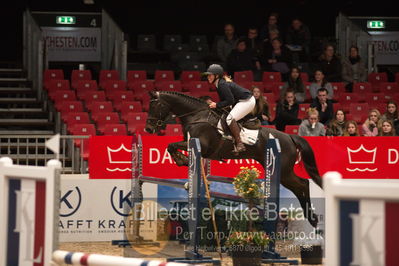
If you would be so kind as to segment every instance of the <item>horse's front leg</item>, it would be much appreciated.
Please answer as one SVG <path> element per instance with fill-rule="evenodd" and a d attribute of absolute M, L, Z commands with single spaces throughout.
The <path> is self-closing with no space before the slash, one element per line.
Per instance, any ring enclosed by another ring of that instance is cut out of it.
<path fill-rule="evenodd" d="M 182 150 L 187 151 L 187 141 L 181 141 L 179 142 L 171 143 L 169 144 L 167 149 L 171 156 L 178 166 L 188 166 L 188 157 L 178 150 Z"/>

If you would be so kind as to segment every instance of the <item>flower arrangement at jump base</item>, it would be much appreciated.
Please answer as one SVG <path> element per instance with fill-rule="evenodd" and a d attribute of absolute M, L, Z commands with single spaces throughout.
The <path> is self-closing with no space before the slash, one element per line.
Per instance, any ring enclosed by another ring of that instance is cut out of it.
<path fill-rule="evenodd" d="M 237 266 L 242 265 L 261 265 L 262 254 L 264 250 L 270 242 L 271 240 L 265 232 L 261 231 L 255 231 L 253 227 L 252 215 L 248 215 L 248 221 L 247 232 L 234 232 L 230 234 L 225 244 L 232 256 L 233 261 L 233 265 Z M 250 167 L 241 167 L 239 172 L 234 179 L 233 183 L 236 193 L 248 201 L 248 207 L 247 212 L 250 213 L 255 206 L 256 201 L 265 197 L 260 186 L 257 181 L 259 179 L 261 172 L 256 167 L 252 166 Z"/>

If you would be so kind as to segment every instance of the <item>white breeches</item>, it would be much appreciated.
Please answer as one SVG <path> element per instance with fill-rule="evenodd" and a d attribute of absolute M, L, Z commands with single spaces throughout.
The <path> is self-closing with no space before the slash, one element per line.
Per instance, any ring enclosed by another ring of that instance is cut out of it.
<path fill-rule="evenodd" d="M 252 96 L 248 99 L 244 100 L 240 100 L 233 108 L 229 114 L 226 119 L 227 124 L 230 125 L 233 119 L 237 121 L 238 121 L 250 113 L 254 109 L 256 102 L 255 98 L 256 97 Z"/>

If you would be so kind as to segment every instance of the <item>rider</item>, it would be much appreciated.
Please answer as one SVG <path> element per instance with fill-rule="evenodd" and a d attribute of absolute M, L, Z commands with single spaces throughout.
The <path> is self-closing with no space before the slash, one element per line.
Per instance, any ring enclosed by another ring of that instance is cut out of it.
<path fill-rule="evenodd" d="M 234 106 L 226 118 L 226 121 L 230 129 L 236 145 L 236 152 L 244 152 L 246 149 L 240 138 L 240 129 L 237 123 L 237 121 L 249 114 L 254 109 L 256 101 L 254 97 L 250 91 L 234 83 L 229 77 L 224 75 L 224 70 L 220 65 L 216 64 L 210 65 L 205 73 L 207 76 L 208 82 L 215 85 L 221 102 L 216 103 L 212 101 L 208 104 L 210 108 L 221 108 L 229 106 Z"/>

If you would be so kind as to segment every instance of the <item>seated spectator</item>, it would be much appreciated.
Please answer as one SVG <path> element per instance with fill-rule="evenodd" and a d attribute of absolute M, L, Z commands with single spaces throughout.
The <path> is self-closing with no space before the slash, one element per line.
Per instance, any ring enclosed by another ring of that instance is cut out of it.
<path fill-rule="evenodd" d="M 298 117 L 299 105 L 296 101 L 295 98 L 294 91 L 290 90 L 286 90 L 283 99 L 280 100 L 277 106 L 276 111 L 276 117 L 274 121 L 277 130 L 284 131 L 287 124 L 288 125 L 299 125 L 302 121 Z"/>
<path fill-rule="evenodd" d="M 386 120 L 392 120 L 396 134 L 398 134 L 399 132 L 399 121 L 398 112 L 397 103 L 393 101 L 388 101 L 386 109 L 386 112 L 382 115 L 381 119 Z"/>
<path fill-rule="evenodd" d="M 352 92 L 353 89 L 353 85 L 357 82 L 366 82 L 367 80 L 367 70 L 364 63 L 361 58 L 360 58 L 358 49 L 355 45 L 350 48 L 350 53 L 348 57 L 347 57 L 342 60 L 342 78 L 344 83 L 347 90 L 347 91 Z"/>
<path fill-rule="evenodd" d="M 394 126 L 392 120 L 382 120 L 381 125 L 379 129 L 379 133 L 378 136 L 396 136 L 396 134 Z"/>
<path fill-rule="evenodd" d="M 330 122 L 328 125 L 326 132 L 326 136 L 343 136 L 345 128 L 345 123 L 346 125 L 345 118 L 345 114 L 343 110 L 342 109 L 338 109 L 335 113 L 334 117 Z"/>
<path fill-rule="evenodd" d="M 324 47 L 323 52 L 319 58 L 319 61 L 318 68 L 321 69 L 324 74 L 327 81 L 330 82 L 341 82 L 342 80 L 342 67 L 340 59 L 335 55 L 335 50 L 333 45 L 329 44 Z"/>
<path fill-rule="evenodd" d="M 319 122 L 319 115 L 318 111 L 314 108 L 309 108 L 307 114 L 308 114 L 308 118 L 302 121 L 299 128 L 298 133 L 299 136 L 325 136 L 325 128 L 323 124 Z"/>
<path fill-rule="evenodd" d="M 263 125 L 269 125 L 270 123 L 270 117 L 269 106 L 263 95 L 261 91 L 258 87 L 253 87 L 252 90 L 253 96 L 254 96 L 256 100 L 256 104 L 254 110 L 252 111 L 252 115 L 256 117 L 260 120 L 262 126 Z"/>
<path fill-rule="evenodd" d="M 287 31 L 285 41 L 287 46 L 291 47 L 292 51 L 299 51 L 299 58 L 301 62 L 305 62 L 309 61 L 310 56 L 310 52 L 311 34 L 309 28 L 298 18 L 294 18 L 291 23 Z"/>
<path fill-rule="evenodd" d="M 217 42 L 217 54 L 220 59 L 223 63 L 225 63 L 227 59 L 227 57 L 230 53 L 235 47 L 236 46 L 237 38 L 235 34 L 235 29 L 233 25 L 228 23 L 229 24 L 225 24 L 224 29 L 224 37 L 219 39 Z"/>
<path fill-rule="evenodd" d="M 259 39 L 258 31 L 259 30 L 255 27 L 252 26 L 248 28 L 247 39 L 247 49 L 251 49 L 255 56 L 257 56 L 259 60 L 263 52 L 263 41 Z"/>
<path fill-rule="evenodd" d="M 357 124 L 355 121 L 351 120 L 349 120 L 348 122 L 347 120 L 344 131 L 343 136 L 360 136 Z"/>
<path fill-rule="evenodd" d="M 237 42 L 236 48 L 231 51 L 226 60 L 226 69 L 229 75 L 233 76 L 235 71 L 243 71 L 250 70 L 254 72 L 254 77 L 257 76 L 259 80 L 260 72 L 260 64 L 258 59 L 251 50 L 247 49 L 246 43 L 246 39 L 240 38 Z"/>
<path fill-rule="evenodd" d="M 378 130 L 380 118 L 381 117 L 380 112 L 376 109 L 371 109 L 369 112 L 368 118 L 366 120 L 363 124 L 362 127 L 362 135 L 365 136 L 377 136 L 378 134 Z"/>
<path fill-rule="evenodd" d="M 264 51 L 264 67 L 266 71 L 279 72 L 282 74 L 283 79 L 287 80 L 290 67 L 292 63 L 292 57 L 291 53 L 288 48 L 282 45 L 281 39 L 277 38 L 272 40 L 272 49 Z"/>
<path fill-rule="evenodd" d="M 325 76 L 322 70 L 316 70 L 314 74 L 314 81 L 311 83 L 310 88 L 310 94 L 312 99 L 315 99 L 317 96 L 317 92 L 320 88 L 324 88 L 327 89 L 328 93 L 328 99 L 333 99 L 333 93 L 334 93 L 332 85 L 325 79 Z"/>
<path fill-rule="evenodd" d="M 208 105 L 212 103 L 213 102 L 212 97 L 208 95 L 203 95 L 205 96 L 201 96 L 198 98 L 206 102 Z"/>
<path fill-rule="evenodd" d="M 273 46 L 272 45 L 272 40 L 279 38 L 280 38 L 279 30 L 277 29 L 272 29 L 269 31 L 269 35 L 268 38 L 264 39 L 263 44 L 263 50 L 262 48 L 263 54 L 265 51 L 269 51 L 272 50 Z"/>
<path fill-rule="evenodd" d="M 269 38 L 269 34 L 271 30 L 277 30 L 279 33 L 280 31 L 278 24 L 278 13 L 271 13 L 268 18 L 267 24 L 261 27 L 260 34 L 260 39 L 264 41 L 268 38 Z"/>
<path fill-rule="evenodd" d="M 300 73 L 300 69 L 297 67 L 292 67 L 290 71 L 290 74 L 286 83 L 285 81 L 283 88 L 281 92 L 281 98 L 284 95 L 286 90 L 290 90 L 294 91 L 295 97 L 296 100 L 299 104 L 304 102 L 306 97 L 305 92 L 305 86 L 301 78 Z"/>
<path fill-rule="evenodd" d="M 332 100 L 327 99 L 328 97 L 328 93 L 327 89 L 323 88 L 320 88 L 317 93 L 317 96 L 313 101 L 310 106 L 317 109 L 319 113 L 319 119 L 322 124 L 327 125 L 333 117 L 333 104 Z"/>

